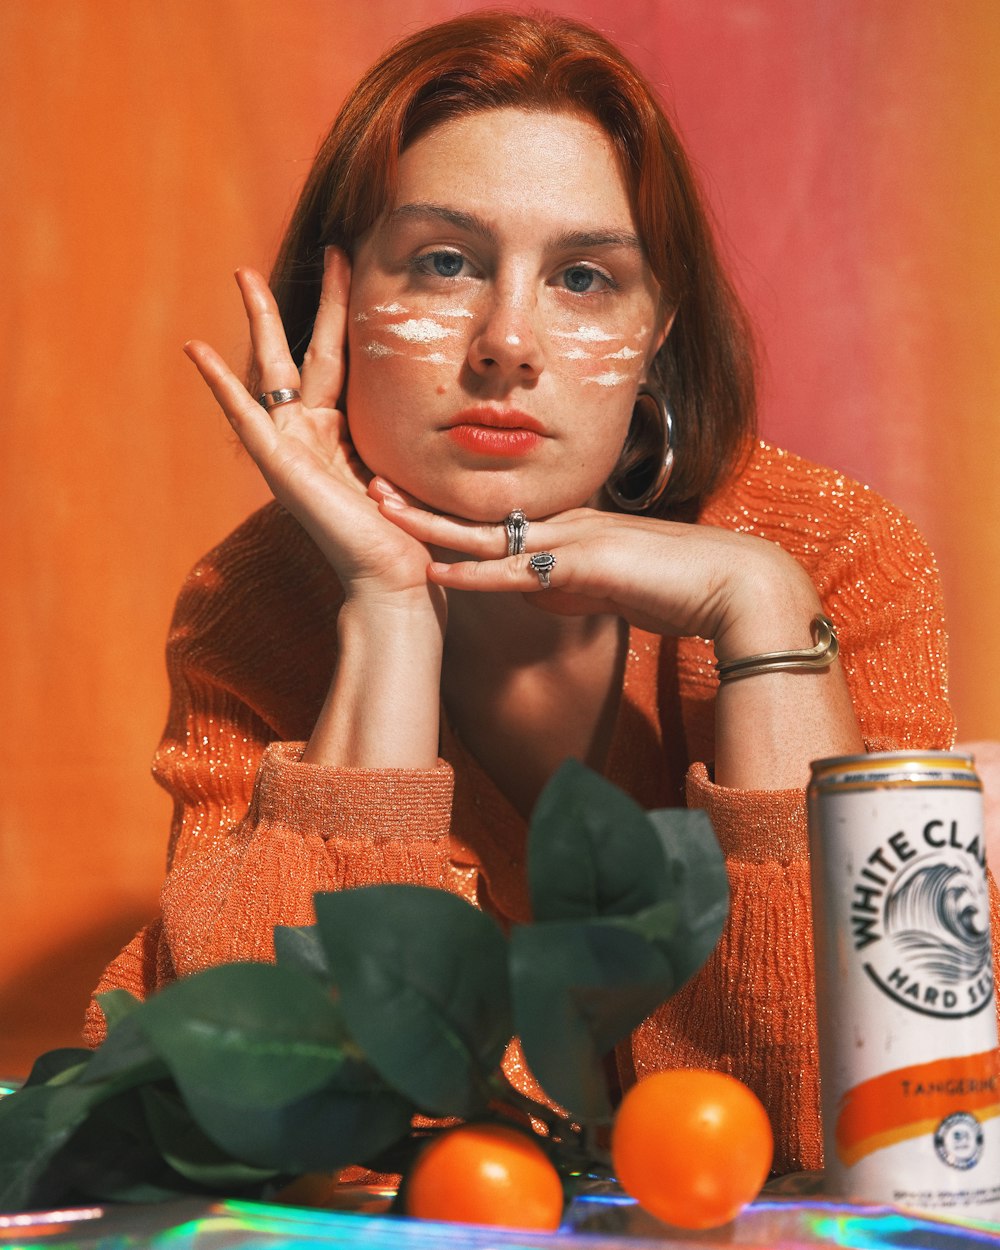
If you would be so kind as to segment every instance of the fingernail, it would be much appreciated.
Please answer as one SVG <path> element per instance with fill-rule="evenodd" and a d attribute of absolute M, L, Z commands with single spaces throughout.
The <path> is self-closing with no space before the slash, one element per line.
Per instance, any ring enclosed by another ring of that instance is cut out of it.
<path fill-rule="evenodd" d="M 397 500 L 401 498 L 395 488 L 385 479 L 377 475 L 374 480 L 374 484 L 377 490 L 384 496 L 389 496 L 393 497 Z"/>

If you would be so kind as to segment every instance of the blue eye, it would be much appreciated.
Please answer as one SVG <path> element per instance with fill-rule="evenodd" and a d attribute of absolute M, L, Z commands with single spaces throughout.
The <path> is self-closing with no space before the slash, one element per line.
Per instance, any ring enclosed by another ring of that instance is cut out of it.
<path fill-rule="evenodd" d="M 459 252 L 445 251 L 436 251 L 430 253 L 426 253 L 417 258 L 414 265 L 422 272 L 445 278 L 452 278 L 458 276 L 461 272 L 465 263 L 465 259 Z"/>
<path fill-rule="evenodd" d="M 575 293 L 584 293 L 592 289 L 595 278 L 599 276 L 592 270 L 578 265 L 564 271 L 564 278 L 567 289 Z"/>
<path fill-rule="evenodd" d="M 571 265 L 559 273 L 559 281 L 565 290 L 573 294 L 586 295 L 596 295 L 615 289 L 617 285 L 613 278 L 602 270 L 585 264 Z"/>

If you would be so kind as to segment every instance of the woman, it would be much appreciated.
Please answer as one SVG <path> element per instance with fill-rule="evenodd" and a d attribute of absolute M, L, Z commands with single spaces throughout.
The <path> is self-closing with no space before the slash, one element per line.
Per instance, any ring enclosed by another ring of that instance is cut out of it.
<path fill-rule="evenodd" d="M 480 12 L 420 32 L 391 50 L 356 87 L 318 155 L 268 286 L 251 270 L 238 275 L 254 348 L 249 391 L 205 343 L 185 348 L 277 497 L 196 567 L 181 595 L 169 645 L 174 705 L 155 771 L 177 803 L 161 916 L 116 959 L 101 982 L 143 995 L 172 978 L 230 958 L 270 958 L 272 926 L 310 922 L 313 892 L 401 879 L 449 888 L 515 923 L 527 915 L 521 867 L 525 817 L 553 769 L 570 754 L 603 771 L 648 807 L 684 803 L 708 809 L 730 860 L 734 915 L 710 966 L 641 1029 L 618 1057 L 622 1081 L 677 1063 L 727 1067 L 759 1092 L 773 1116 L 779 1170 L 818 1167 L 820 1152 L 803 790 L 812 758 L 871 749 L 950 746 L 939 589 L 924 545 L 895 510 L 845 479 L 753 442 L 752 353 L 744 318 L 719 263 L 680 143 L 638 73 L 597 33 L 564 20 Z M 94 1008 L 88 1034 L 97 1041 L 104 1023 Z M 840 631 L 841 660 L 822 614 Z"/>

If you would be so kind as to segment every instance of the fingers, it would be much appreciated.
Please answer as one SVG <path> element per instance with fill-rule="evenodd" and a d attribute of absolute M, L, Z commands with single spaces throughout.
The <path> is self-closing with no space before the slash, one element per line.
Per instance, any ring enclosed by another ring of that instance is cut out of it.
<path fill-rule="evenodd" d="M 436 584 L 459 590 L 532 593 L 550 589 L 559 589 L 566 581 L 560 569 L 558 557 L 548 552 L 537 552 L 495 560 L 464 561 L 453 563 L 434 562 L 429 565 L 428 576 Z"/>
<path fill-rule="evenodd" d="M 319 304 L 309 345 L 303 362 L 301 388 L 304 405 L 311 407 L 334 408 L 338 406 L 345 379 L 345 348 L 350 277 L 350 261 L 342 250 L 333 246 L 325 248 L 323 281 Z"/>
<path fill-rule="evenodd" d="M 382 478 L 374 478 L 369 493 L 378 500 L 381 512 L 399 527 L 423 543 L 445 549 L 458 551 L 484 559 L 506 555 L 507 549 L 506 531 L 502 522 L 489 524 L 469 521 L 434 513 L 413 504 L 408 497 Z"/>
<path fill-rule="evenodd" d="M 278 391 L 286 388 L 295 389 L 299 387 L 299 372 L 289 350 L 284 327 L 270 288 L 256 269 L 236 269 L 236 283 L 240 290 L 250 329 L 250 337 L 262 391 Z"/>
<path fill-rule="evenodd" d="M 530 532 L 525 538 L 530 549 L 518 555 L 508 555 L 508 531 L 504 520 L 492 523 L 473 522 L 429 512 L 383 478 L 375 477 L 369 485 L 368 494 L 379 502 L 381 512 L 408 533 L 429 547 L 464 553 L 476 558 L 452 563 L 434 562 L 427 567 L 429 580 L 446 588 L 492 593 L 517 592 L 534 596 L 540 591 L 551 592 L 538 601 L 538 606 L 557 614 L 574 615 L 619 612 L 619 606 L 599 587 L 590 587 L 587 569 L 580 569 L 581 540 L 586 540 L 597 515 L 604 526 L 608 517 L 588 509 L 576 509 L 545 521 L 529 522 Z"/>
<path fill-rule="evenodd" d="M 274 443 L 275 431 L 269 416 L 249 394 L 243 384 L 214 349 L 201 341 L 193 340 L 184 344 L 185 352 L 198 369 L 239 438 L 257 464 Z"/>
<path fill-rule="evenodd" d="M 543 551 L 498 560 L 457 562 L 453 564 L 434 562 L 428 566 L 428 579 L 433 583 L 450 589 L 490 593 L 519 592 L 535 606 L 551 614 L 569 616 L 602 615 L 623 615 L 628 619 L 634 619 L 624 605 L 606 594 L 589 592 L 573 574 L 571 566 L 574 554 L 571 550 L 557 554 Z M 635 623 L 647 629 L 649 624 L 636 616 Z"/>

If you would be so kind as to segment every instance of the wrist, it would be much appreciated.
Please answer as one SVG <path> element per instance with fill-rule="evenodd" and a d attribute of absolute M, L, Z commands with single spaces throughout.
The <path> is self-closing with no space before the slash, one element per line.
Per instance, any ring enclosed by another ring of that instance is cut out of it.
<path fill-rule="evenodd" d="M 404 600 L 352 597 L 342 605 L 337 624 L 337 658 L 327 697 L 303 757 L 304 762 L 360 768 L 432 768 L 437 760 L 443 626 L 433 607 Z"/>
<path fill-rule="evenodd" d="M 722 623 L 713 640 L 717 662 L 724 666 L 749 656 L 778 651 L 808 649 L 814 645 L 813 621 L 822 611 L 822 605 L 817 591 L 805 572 L 792 557 L 777 549 L 780 558 L 750 577 L 731 597 Z"/>
<path fill-rule="evenodd" d="M 355 641 L 369 641 L 382 645 L 397 640 L 404 643 L 410 641 L 424 652 L 430 643 L 442 647 L 446 618 L 446 600 L 443 593 L 428 594 L 426 589 L 386 594 L 351 594 L 345 598 L 337 616 L 337 631 L 340 648 Z"/>
<path fill-rule="evenodd" d="M 803 671 L 820 671 L 830 666 L 838 656 L 839 646 L 832 620 L 820 614 L 815 614 L 810 624 L 815 644 L 809 648 L 780 649 L 762 653 L 755 653 L 727 663 L 717 662 L 716 668 L 720 684 L 752 676 L 790 670 Z"/>

